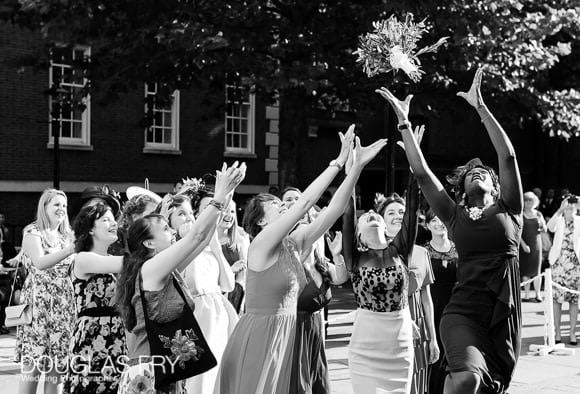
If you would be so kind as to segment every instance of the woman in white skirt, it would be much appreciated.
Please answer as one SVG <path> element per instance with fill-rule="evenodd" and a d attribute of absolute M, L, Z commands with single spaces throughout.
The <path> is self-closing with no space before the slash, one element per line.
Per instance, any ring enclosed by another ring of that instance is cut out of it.
<path fill-rule="evenodd" d="M 410 393 L 414 355 L 413 346 L 413 326 L 408 305 L 408 265 L 415 240 L 417 228 L 418 187 L 412 178 L 407 191 L 407 202 L 396 195 L 387 198 L 384 205 L 386 220 L 379 214 L 371 210 L 362 215 L 356 222 L 354 201 L 351 202 L 344 215 L 343 228 L 344 251 L 352 282 L 357 304 L 357 309 L 349 348 L 348 357 L 353 389 L 356 394 L 383 393 Z"/>

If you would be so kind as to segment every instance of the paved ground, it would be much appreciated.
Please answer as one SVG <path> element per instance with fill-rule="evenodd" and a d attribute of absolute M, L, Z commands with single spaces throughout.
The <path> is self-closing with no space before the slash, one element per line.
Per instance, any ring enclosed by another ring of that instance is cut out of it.
<path fill-rule="evenodd" d="M 530 303 L 523 303 L 523 337 L 522 352 L 509 393 L 514 394 L 551 394 L 580 393 L 580 347 L 578 347 L 575 355 L 554 354 L 542 356 L 528 354 L 529 346 L 533 344 L 544 344 L 544 327 L 543 308 L 542 304 Z M 337 394 L 352 394 L 347 361 L 347 348 L 352 328 L 354 304 L 352 294 L 349 287 L 333 289 L 334 298 L 330 308 L 329 317 L 330 324 L 327 340 L 327 355 L 331 380 L 332 393 Z M 0 393 L 5 394 L 17 393 L 18 380 L 18 366 L 10 361 L 14 346 L 15 338 L 13 334 L 0 336 Z M 568 314 L 564 315 L 563 332 L 564 341 L 568 340 Z"/>

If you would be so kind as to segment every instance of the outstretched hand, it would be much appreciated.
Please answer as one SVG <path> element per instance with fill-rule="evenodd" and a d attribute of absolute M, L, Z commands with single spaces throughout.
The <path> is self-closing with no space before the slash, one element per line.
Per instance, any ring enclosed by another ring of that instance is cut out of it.
<path fill-rule="evenodd" d="M 327 244 L 332 255 L 334 256 L 338 255 L 342 253 L 342 234 L 340 231 L 336 231 L 334 238 L 332 239 L 329 233 L 326 233 L 325 238 Z"/>
<path fill-rule="evenodd" d="M 413 135 L 417 143 L 419 146 L 421 142 L 425 131 L 425 126 L 423 125 L 419 125 L 421 126 L 416 126 Z M 397 141 L 397 145 L 403 149 L 405 151 L 405 147 L 403 141 Z"/>
<path fill-rule="evenodd" d="M 361 146 L 359 137 L 355 137 L 355 146 L 354 150 L 352 154 L 353 160 L 353 165 L 356 165 L 363 169 L 378 153 L 387 143 L 387 139 L 380 139 L 376 141 L 372 144 L 365 147 Z"/>
<path fill-rule="evenodd" d="M 477 109 L 485 105 L 482 98 L 481 89 L 481 85 L 483 73 L 483 68 L 479 68 L 476 72 L 471 86 L 468 92 L 458 92 L 457 96 L 464 98 L 470 105 Z"/>
<path fill-rule="evenodd" d="M 398 119 L 399 123 L 404 123 L 408 122 L 408 117 L 409 113 L 410 103 L 413 97 L 412 93 L 409 95 L 402 101 L 398 99 L 385 87 L 381 87 L 380 89 L 376 89 L 375 92 L 379 93 L 382 97 L 390 103 Z"/>
<path fill-rule="evenodd" d="M 215 191 L 214 195 L 217 200 L 225 200 L 226 196 L 232 192 L 243 180 L 245 178 L 246 168 L 245 162 L 240 165 L 237 160 L 232 166 L 228 167 L 226 163 L 223 164 L 222 169 L 216 172 L 216 178 Z"/>
<path fill-rule="evenodd" d="M 341 150 L 336 160 L 343 165 L 345 164 L 352 149 L 352 144 L 355 136 L 354 132 L 355 124 L 351 124 L 346 132 L 346 133 L 339 132 L 339 135 L 341 143 Z"/>

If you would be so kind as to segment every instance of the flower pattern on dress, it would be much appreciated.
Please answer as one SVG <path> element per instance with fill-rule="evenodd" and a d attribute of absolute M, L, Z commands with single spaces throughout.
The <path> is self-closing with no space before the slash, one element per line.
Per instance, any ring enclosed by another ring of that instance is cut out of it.
<path fill-rule="evenodd" d="M 580 263 L 574 250 L 573 238 L 574 228 L 574 222 L 572 221 L 566 224 L 560 255 L 552 267 L 552 278 L 554 282 L 562 286 L 572 289 L 576 289 L 580 288 Z M 578 295 L 554 287 L 554 301 L 561 303 L 566 302 L 578 304 Z"/>
<path fill-rule="evenodd" d="M 55 361 L 60 371 L 65 370 L 69 343 L 72 333 L 76 313 L 73 298 L 73 290 L 67 273 L 71 262 L 71 257 L 62 260 L 52 267 L 45 270 L 40 270 L 35 267 L 25 252 L 22 257 L 23 264 L 28 273 L 22 289 L 22 301 L 32 306 L 32 324 L 18 326 L 15 353 L 15 361 L 28 364 L 33 360 L 37 360 L 36 365 L 41 369 L 51 368 L 50 363 Z M 51 246 L 35 226 L 30 226 L 25 235 L 40 237 L 44 255 L 64 249 L 65 244 L 64 239 Z"/>
<path fill-rule="evenodd" d="M 155 391 L 151 383 L 151 379 L 149 376 L 141 375 L 137 375 L 130 381 L 128 389 L 128 393 L 133 394 L 154 394 Z"/>
<path fill-rule="evenodd" d="M 70 365 L 65 382 L 64 392 L 71 393 L 117 393 L 120 376 L 124 368 L 123 362 L 127 353 L 125 341 L 125 332 L 120 315 L 115 314 L 102 316 L 82 316 L 77 319 L 69 349 Z M 112 274 L 97 274 L 86 280 L 73 277 L 73 286 L 76 299 L 77 310 L 81 312 L 90 309 L 109 308 L 114 305 L 113 296 L 117 278 Z"/>
<path fill-rule="evenodd" d="M 170 349 L 172 354 L 171 359 L 173 361 L 179 361 L 179 365 L 183 370 L 185 367 L 185 362 L 192 360 L 196 362 L 203 351 L 203 349 L 196 345 L 195 341 L 199 339 L 195 334 L 193 330 L 186 330 L 183 335 L 181 329 L 176 331 L 173 339 L 162 335 L 159 335 L 160 340 L 162 341 L 165 348 Z"/>

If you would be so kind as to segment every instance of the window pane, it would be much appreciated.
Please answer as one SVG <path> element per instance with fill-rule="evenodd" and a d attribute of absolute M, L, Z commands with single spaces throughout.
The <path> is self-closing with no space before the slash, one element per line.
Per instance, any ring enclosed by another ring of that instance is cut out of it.
<path fill-rule="evenodd" d="M 62 123 L 61 121 L 61 137 L 65 138 L 69 138 L 72 136 L 71 123 L 67 121 L 63 121 Z"/>
<path fill-rule="evenodd" d="M 242 133 L 246 134 L 248 131 L 248 123 L 247 119 L 244 119 L 240 120 L 241 125 L 241 129 L 240 129 Z"/>
<path fill-rule="evenodd" d="M 164 112 L 164 127 L 172 127 L 172 113 L 170 112 Z"/>
<path fill-rule="evenodd" d="M 82 139 L 82 122 L 74 122 L 73 124 L 72 137 L 78 139 Z"/>
<path fill-rule="evenodd" d="M 153 135 L 154 133 L 152 128 L 151 127 L 147 129 L 146 137 L 146 141 L 150 143 L 153 142 Z"/>
<path fill-rule="evenodd" d="M 241 135 L 241 142 L 240 147 L 243 148 L 247 148 L 248 146 L 248 139 L 247 135 Z"/>
<path fill-rule="evenodd" d="M 226 131 L 231 131 L 233 127 L 233 122 L 231 118 L 227 118 L 226 121 Z"/>
<path fill-rule="evenodd" d="M 167 144 L 171 144 L 172 142 L 172 132 L 171 128 L 165 128 L 163 132 L 164 136 L 163 138 L 163 142 Z"/>
<path fill-rule="evenodd" d="M 160 128 L 156 128 L 154 129 L 155 131 L 154 142 L 157 143 L 162 143 L 162 133 Z"/>

